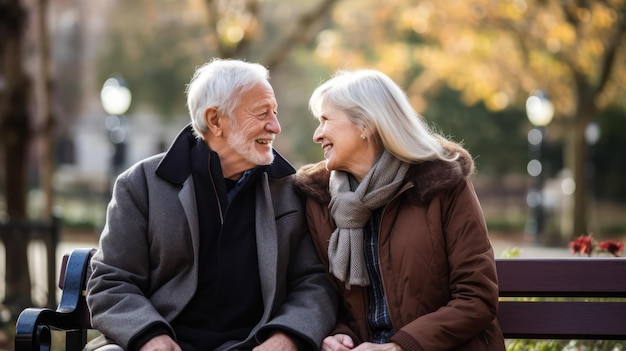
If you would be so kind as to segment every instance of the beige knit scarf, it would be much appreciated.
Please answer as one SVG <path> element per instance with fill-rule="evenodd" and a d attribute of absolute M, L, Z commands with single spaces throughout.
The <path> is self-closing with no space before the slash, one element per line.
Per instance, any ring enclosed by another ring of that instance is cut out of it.
<path fill-rule="evenodd" d="M 330 267 L 330 272 L 346 284 L 347 289 L 351 285 L 369 286 L 369 279 L 364 254 L 364 245 L 363 228 L 370 219 L 372 211 L 388 203 L 398 191 L 409 168 L 409 164 L 398 159 L 385 150 L 358 186 L 353 192 L 350 187 L 349 174 L 343 171 L 331 171 L 329 186 L 331 198 L 329 208 L 337 227 L 331 236 L 328 251 Z"/>

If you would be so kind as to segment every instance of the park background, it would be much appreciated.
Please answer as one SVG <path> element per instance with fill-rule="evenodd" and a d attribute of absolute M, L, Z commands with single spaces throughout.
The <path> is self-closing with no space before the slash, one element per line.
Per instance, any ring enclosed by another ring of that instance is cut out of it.
<path fill-rule="evenodd" d="M 465 146 L 475 158 L 477 171 L 473 178 L 492 237 L 535 246 L 567 248 L 567 243 L 582 234 L 624 242 L 626 235 L 626 184 L 621 180 L 626 172 L 624 131 L 626 123 L 626 0 L 385 0 L 136 0 L 132 1 L 42 0 L 9 0 L 0 3 L 0 216 L 4 277 L 0 281 L 0 299 L 5 307 L 3 322 L 10 324 L 24 306 L 51 304 L 47 286 L 35 284 L 44 267 L 32 267 L 32 256 L 47 254 L 33 245 L 49 244 L 44 234 L 58 227 L 60 240 L 97 243 L 113 179 L 122 170 L 145 157 L 165 150 L 178 131 L 188 123 L 184 91 L 195 68 L 213 57 L 233 57 L 261 63 L 269 68 L 279 104 L 279 119 L 283 129 L 274 146 L 297 167 L 323 159 L 320 147 L 311 141 L 316 122 L 307 109 L 308 98 L 317 85 L 338 69 L 374 67 L 390 75 L 406 92 L 414 107 L 431 125 Z M 527 116 L 540 111 L 548 120 L 535 126 Z M 525 105 L 530 96 L 538 97 L 547 110 Z M 120 85 L 109 95 L 103 93 L 111 78 Z M 32 227 L 44 228 L 42 238 L 28 234 Z"/>

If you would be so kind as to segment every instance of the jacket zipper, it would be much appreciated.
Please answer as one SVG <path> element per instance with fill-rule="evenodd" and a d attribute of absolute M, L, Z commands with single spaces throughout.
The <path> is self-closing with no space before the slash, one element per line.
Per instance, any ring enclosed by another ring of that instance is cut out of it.
<path fill-rule="evenodd" d="M 211 156 L 209 155 L 208 169 L 209 175 L 211 179 L 211 184 L 214 191 L 217 202 L 220 218 L 220 226 L 223 226 L 224 222 L 222 205 L 219 196 L 219 194 L 216 188 L 215 183 L 212 172 L 210 167 L 211 161 Z"/>
<path fill-rule="evenodd" d="M 378 224 L 378 241 L 376 249 L 378 256 L 378 266 L 380 274 L 381 283 L 383 286 L 383 292 L 385 292 L 385 303 L 387 303 L 388 309 L 393 330 L 397 332 L 398 330 L 395 324 L 396 319 L 392 313 L 392 310 L 389 306 L 387 290 L 385 283 L 385 280 L 383 276 L 383 272 L 381 264 L 380 245 L 380 235 L 383 221 L 388 205 L 395 200 L 402 194 L 415 185 L 411 183 L 408 183 L 400 189 L 400 190 L 384 207 L 382 212 L 380 216 L 380 220 Z M 369 302 L 365 305 L 369 307 Z"/>

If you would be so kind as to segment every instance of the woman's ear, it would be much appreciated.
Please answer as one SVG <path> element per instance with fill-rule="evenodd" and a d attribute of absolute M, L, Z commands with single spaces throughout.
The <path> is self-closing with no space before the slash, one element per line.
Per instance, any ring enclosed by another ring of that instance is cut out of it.
<path fill-rule="evenodd" d="M 220 115 L 219 111 L 214 107 L 208 107 L 204 112 L 204 118 L 206 123 L 208 127 L 209 132 L 216 136 L 222 135 L 222 129 Z"/>
<path fill-rule="evenodd" d="M 369 133 L 366 127 L 361 127 L 361 133 L 360 135 L 361 139 L 365 141 L 366 140 L 369 138 Z"/>

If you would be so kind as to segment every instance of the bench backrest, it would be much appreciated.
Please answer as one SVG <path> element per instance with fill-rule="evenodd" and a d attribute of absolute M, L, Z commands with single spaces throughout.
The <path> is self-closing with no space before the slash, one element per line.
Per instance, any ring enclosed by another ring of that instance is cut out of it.
<path fill-rule="evenodd" d="M 574 257 L 570 258 L 509 258 L 495 259 L 499 278 L 500 300 L 498 318 L 506 338 L 533 339 L 611 339 L 626 340 L 626 258 L 599 258 Z M 91 327 L 85 302 L 83 285 L 78 302 L 82 305 L 78 309 L 85 312 L 79 324 L 85 328 Z M 79 273 L 84 268 L 79 265 L 74 270 Z"/>
<path fill-rule="evenodd" d="M 71 254 L 65 254 L 62 259 L 58 285 L 63 292 L 58 306 L 57 311 L 62 312 L 75 310 L 75 315 L 79 318 L 75 318 L 76 327 L 80 329 L 90 329 L 91 327 L 89 312 L 86 302 L 86 283 L 91 271 L 90 266 L 90 262 L 95 249 L 74 249 Z"/>
<path fill-rule="evenodd" d="M 607 258 L 573 257 L 571 258 L 504 258 L 496 260 L 499 280 L 500 300 L 498 317 L 506 338 L 541 339 L 571 339 L 626 340 L 626 258 Z"/>
<path fill-rule="evenodd" d="M 91 328 L 89 313 L 85 298 L 86 294 L 85 289 L 87 277 L 89 276 L 89 265 L 94 249 L 89 248 L 73 249 L 71 254 L 64 256 L 62 264 L 59 285 L 62 290 L 61 299 L 56 309 L 30 307 L 23 310 L 16 321 L 15 338 L 15 351 L 33 351 L 50 350 L 52 344 L 51 329 L 65 331 L 65 337 L 66 351 L 81 351 L 87 340 L 87 330 Z"/>
<path fill-rule="evenodd" d="M 626 258 L 589 258 L 496 258 L 499 281 L 500 299 L 498 318 L 506 338 L 535 339 L 609 339 L 626 340 Z M 79 282 L 75 276 L 81 272 L 88 273 L 80 259 L 90 259 L 91 255 L 83 250 L 76 262 L 76 266 L 67 267 L 68 255 L 64 256 L 60 287 L 64 284 L 73 284 L 72 289 L 64 291 L 60 306 L 78 304 L 77 308 L 84 318 L 75 320 L 81 328 L 90 328 L 89 315 L 84 296 L 85 277 Z M 75 291 L 77 286 L 81 286 L 80 292 Z"/>

